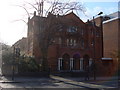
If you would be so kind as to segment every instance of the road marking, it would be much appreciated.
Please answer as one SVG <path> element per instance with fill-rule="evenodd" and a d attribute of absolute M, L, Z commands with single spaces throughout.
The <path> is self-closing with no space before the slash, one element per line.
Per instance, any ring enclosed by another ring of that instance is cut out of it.
<path fill-rule="evenodd" d="M 92 84 L 80 82 L 75 81 L 67 79 L 62 77 L 56 76 L 51 76 L 51 78 L 61 81 L 66 82 L 64 83 L 69 83 L 78 85 L 90 88 L 115 88 L 113 87 L 112 87 L 101 85 Z"/>

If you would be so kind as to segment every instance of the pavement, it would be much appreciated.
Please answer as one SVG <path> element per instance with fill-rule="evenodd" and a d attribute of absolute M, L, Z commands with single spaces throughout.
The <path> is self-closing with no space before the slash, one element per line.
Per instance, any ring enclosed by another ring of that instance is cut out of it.
<path fill-rule="evenodd" d="M 89 89 L 93 88 L 96 89 L 103 89 L 108 88 L 113 89 L 118 88 L 118 77 L 99 77 L 99 78 L 97 77 L 95 81 L 93 77 L 89 78 L 91 79 L 87 81 L 83 80 L 85 79 L 81 77 L 65 77 L 55 76 L 51 75 L 50 78 L 46 78 L 32 77 L 15 77 L 13 81 L 11 77 L 1 77 L 0 82 L 0 86 L 2 89 L 3 90 L 6 88 L 8 89 L 12 88 L 16 89 L 14 88 L 21 88 L 23 90 L 23 88 L 85 88 Z"/>
<path fill-rule="evenodd" d="M 63 81 L 67 83 L 72 83 L 73 84 L 80 85 L 87 88 L 118 88 L 118 77 L 102 77 L 96 78 L 96 79 L 95 81 L 93 77 L 86 81 L 85 82 L 84 78 L 73 78 L 69 77 L 71 78 L 66 78 L 55 76 L 52 77 L 56 80 L 58 80 Z"/>

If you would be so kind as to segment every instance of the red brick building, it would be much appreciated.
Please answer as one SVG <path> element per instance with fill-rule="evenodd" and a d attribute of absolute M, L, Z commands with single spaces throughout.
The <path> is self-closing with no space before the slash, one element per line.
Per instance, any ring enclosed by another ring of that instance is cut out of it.
<path fill-rule="evenodd" d="M 70 13 L 62 16 L 58 15 L 57 16 L 50 14 L 46 17 L 42 17 L 38 16 L 35 14 L 34 15 L 28 22 L 28 47 L 27 45 L 28 51 L 28 56 L 33 56 L 35 57 L 37 62 L 40 64 L 42 63 L 42 57 L 39 44 L 38 43 L 39 33 L 38 33 L 43 27 L 40 30 L 39 28 L 39 23 L 47 23 L 46 20 L 48 16 L 53 17 L 53 20 L 57 20 L 58 24 L 59 22 L 59 27 L 55 28 L 59 31 L 54 34 L 55 35 L 54 42 L 49 46 L 48 55 L 48 63 L 51 71 L 81 71 L 85 70 L 88 65 L 89 67 L 94 59 L 96 62 L 102 58 L 102 50 L 103 52 L 102 43 L 102 29 L 100 24 L 100 26 L 96 26 L 95 24 L 90 21 L 86 22 L 86 23 L 82 21 L 79 17 L 72 12 Z"/>
<path fill-rule="evenodd" d="M 113 60 L 110 61 L 109 59 L 107 67 L 109 70 L 109 72 L 107 71 L 109 75 L 112 74 L 110 75 L 114 75 L 117 71 L 119 64 L 118 66 L 119 58 L 116 56 L 120 55 L 119 52 L 120 54 L 120 12 L 118 11 L 113 13 L 109 15 L 108 14 L 109 20 L 104 21 L 103 24 L 103 35 L 104 39 L 103 37 L 104 45 L 103 43 L 104 49 L 104 57 L 108 58 L 112 58 L 114 60 L 112 61 Z M 112 64 L 110 63 L 111 61 L 112 63 Z M 119 68 L 120 70 L 120 67 Z"/>
<path fill-rule="evenodd" d="M 104 29 L 103 33 L 104 39 L 103 38 L 104 44 L 104 57 L 109 57 L 113 58 L 111 54 L 119 51 L 120 49 L 120 39 L 119 41 L 120 35 L 120 12 L 119 11 L 114 13 L 113 13 L 107 16 L 111 18 L 110 19 L 103 22 L 103 31 Z M 112 40 L 112 44 L 111 42 Z"/>

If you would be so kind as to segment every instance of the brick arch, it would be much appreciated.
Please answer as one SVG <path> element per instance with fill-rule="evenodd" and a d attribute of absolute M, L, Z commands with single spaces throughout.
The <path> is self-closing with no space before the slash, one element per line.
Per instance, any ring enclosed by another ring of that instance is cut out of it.
<path fill-rule="evenodd" d="M 71 58 L 71 54 L 69 52 L 65 52 L 61 54 L 60 57 L 63 57 L 63 55 L 68 54 Z"/>
<path fill-rule="evenodd" d="M 62 58 L 70 58 L 70 55 L 67 53 L 66 53 L 62 55 Z"/>
<path fill-rule="evenodd" d="M 73 56 L 73 58 L 80 58 L 80 56 L 81 58 L 80 53 L 74 53 Z"/>

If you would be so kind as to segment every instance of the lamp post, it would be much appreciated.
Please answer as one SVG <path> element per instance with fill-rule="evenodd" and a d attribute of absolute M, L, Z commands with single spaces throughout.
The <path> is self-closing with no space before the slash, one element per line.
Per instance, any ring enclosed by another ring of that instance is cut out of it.
<path fill-rule="evenodd" d="M 93 65 L 94 69 L 93 70 L 94 76 L 94 80 L 96 80 L 96 68 L 95 61 L 96 57 L 95 53 L 96 55 L 95 48 L 96 50 L 95 46 L 96 42 L 95 41 L 96 33 L 95 29 L 96 31 L 95 25 L 95 21 L 94 17 L 100 15 L 104 13 L 102 12 L 98 13 L 97 15 L 93 16 L 93 20 L 94 32 L 94 38 L 92 39 L 94 39 L 93 43 L 94 53 Z"/>

